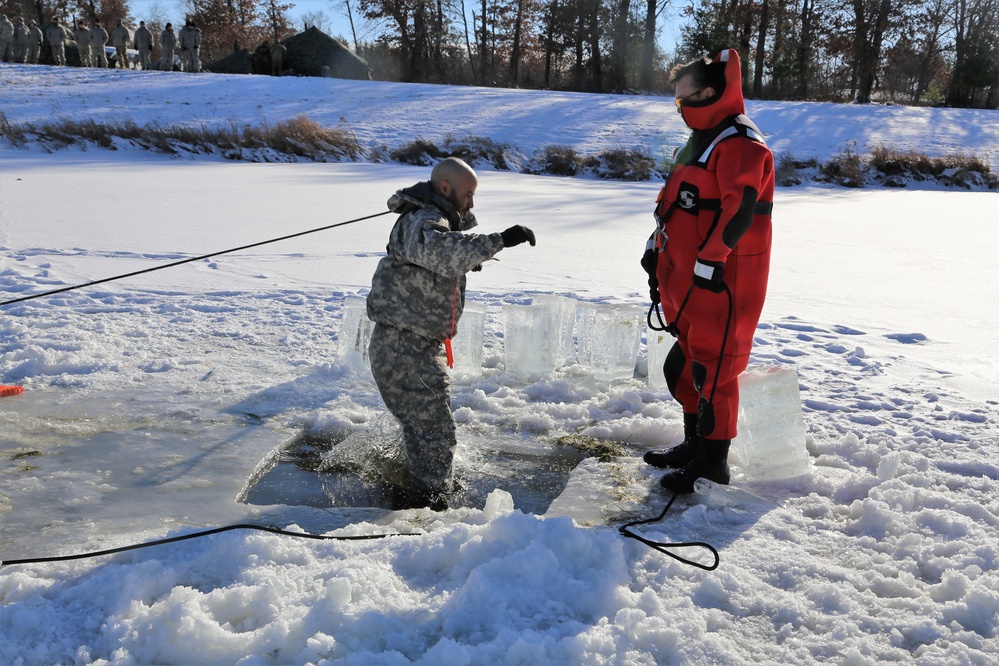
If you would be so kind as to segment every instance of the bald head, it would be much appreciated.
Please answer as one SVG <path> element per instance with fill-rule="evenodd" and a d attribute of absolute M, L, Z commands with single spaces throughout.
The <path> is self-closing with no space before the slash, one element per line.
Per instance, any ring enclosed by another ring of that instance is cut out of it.
<path fill-rule="evenodd" d="M 470 177 L 477 180 L 477 177 L 474 171 L 467 163 L 460 159 L 455 157 L 449 157 L 444 159 L 436 165 L 432 171 L 431 177 L 431 181 L 435 188 L 439 190 L 442 182 L 447 181 L 452 183 L 464 177 Z"/>
<path fill-rule="evenodd" d="M 477 188 L 478 180 L 474 170 L 466 163 L 459 158 L 449 157 L 438 163 L 431 172 L 431 183 L 434 190 L 449 201 L 461 216 L 465 217 L 474 205 L 474 195 Z"/>

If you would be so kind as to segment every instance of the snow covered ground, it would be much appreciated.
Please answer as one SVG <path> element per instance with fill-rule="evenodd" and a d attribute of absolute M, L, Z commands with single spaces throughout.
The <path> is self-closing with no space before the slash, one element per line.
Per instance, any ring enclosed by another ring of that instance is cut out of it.
<path fill-rule="evenodd" d="M 67 69 L 57 70 L 10 66 L 0 69 L 0 82 L 5 93 L 1 110 L 10 121 L 33 122 L 93 118 L 107 122 L 131 119 L 140 124 L 206 126 L 259 125 L 304 115 L 330 127 L 345 123 L 366 149 L 383 145 L 394 148 L 419 137 L 440 143 L 448 134 L 482 136 L 514 145 L 528 158 L 539 147 L 568 144 L 587 154 L 620 147 L 643 147 L 658 155 L 670 153 L 689 134 L 668 97 L 626 95 L 590 95 L 584 93 L 400 84 L 396 83 L 289 77 L 213 76 L 178 78 L 174 73 Z M 802 158 L 825 159 L 846 149 L 865 152 L 879 143 L 938 156 L 954 153 L 974 154 L 999 165 L 999 119 L 993 110 L 747 101 L 748 113 L 767 135 L 770 148 Z"/>
<path fill-rule="evenodd" d="M 625 456 L 607 464 L 587 459 L 577 471 L 616 477 L 630 493 L 604 505 L 572 501 L 562 517 L 514 511 L 511 496 L 497 490 L 484 505 L 439 513 L 246 504 L 237 501 L 266 457 L 303 432 L 376 425 L 385 410 L 369 379 L 334 360 L 345 297 L 365 293 L 392 221 L 390 216 L 104 285 L 0 308 L 0 384 L 24 384 L 25 394 L 0 399 L 0 560 L 81 553 L 242 521 L 344 535 L 416 533 L 370 541 L 318 541 L 238 531 L 96 559 L 0 567 L 0 660 L 4 663 L 660 664 L 665 663 L 994 663 L 999 657 L 999 523 L 995 335 L 995 193 L 801 187 L 777 191 L 773 273 L 753 361 L 791 366 L 799 375 L 812 474 L 788 481 L 754 482 L 737 465 L 735 485 L 768 501 L 731 507 L 687 500 L 643 533 L 660 541 L 708 541 L 720 550 L 721 566 L 711 573 L 685 566 L 617 533 L 621 516 L 655 516 L 667 501 L 639 459 L 643 451 L 681 439 L 680 411 L 665 391 L 648 387 L 642 360 L 634 379 L 600 383 L 576 366 L 534 383 L 504 373 L 501 307 L 552 292 L 591 302 L 646 304 L 641 254 L 658 185 L 532 176 L 481 169 L 476 209 L 484 232 L 522 222 L 537 231 L 538 246 L 509 249 L 469 280 L 470 297 L 488 303 L 483 373 L 456 381 L 453 401 L 460 427 L 459 467 L 473 475 L 478 444 L 507 439 L 540 446 L 561 434 L 582 434 L 626 443 Z M 426 169 L 384 164 L 252 164 L 151 155 L 122 145 L 117 151 L 0 148 L 0 301 L 118 274 L 379 212 L 391 191 L 426 177 Z M 612 145 L 667 145 L 682 136 L 671 100 L 340 81 L 107 72 L 4 65 L 2 110 L 12 122 L 111 114 L 143 123 L 276 120 L 300 113 L 333 125 L 343 116 L 368 145 L 442 136 L 453 128 L 532 149 L 557 142 L 593 151 Z M 995 156 L 999 118 L 992 112 L 751 102 L 750 112 L 778 148 L 825 157 L 848 140 L 879 140 L 940 155 L 952 150 Z"/>

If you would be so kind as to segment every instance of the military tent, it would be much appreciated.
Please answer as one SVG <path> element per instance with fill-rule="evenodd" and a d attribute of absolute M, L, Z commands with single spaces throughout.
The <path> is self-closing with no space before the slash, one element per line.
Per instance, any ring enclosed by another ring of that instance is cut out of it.
<path fill-rule="evenodd" d="M 350 79 L 370 79 L 370 71 L 366 61 L 355 54 L 340 42 L 324 33 L 315 27 L 311 27 L 281 42 L 287 49 L 285 68 L 286 73 L 304 76 L 327 76 Z M 205 66 L 208 71 L 220 73 L 250 73 L 252 53 L 245 49 Z"/>

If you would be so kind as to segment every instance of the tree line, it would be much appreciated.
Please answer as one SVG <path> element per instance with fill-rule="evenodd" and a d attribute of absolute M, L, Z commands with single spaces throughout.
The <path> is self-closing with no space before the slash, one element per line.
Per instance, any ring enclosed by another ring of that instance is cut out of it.
<path fill-rule="evenodd" d="M 373 65 L 377 77 L 408 81 L 561 89 L 596 92 L 668 92 L 667 74 L 674 64 L 731 47 L 739 49 L 744 66 L 744 88 L 748 97 L 759 99 L 876 102 L 995 109 L 999 103 L 999 0 L 692 0 L 680 7 L 667 0 L 358 0 L 335 0 L 351 19 L 362 18 L 381 27 L 376 38 L 355 47 Z M 667 25 L 683 24 L 674 53 L 661 52 L 656 35 Z"/>
<path fill-rule="evenodd" d="M 744 90 L 755 99 L 875 102 L 979 108 L 999 107 L 999 0 L 329 0 L 350 18 L 378 28 L 368 41 L 347 40 L 372 67 L 375 79 L 601 92 L 670 92 L 667 76 L 673 64 L 731 47 L 738 48 L 744 65 Z M 209 62 L 244 48 L 253 49 L 264 40 L 279 41 L 295 32 L 287 13 L 295 4 L 281 0 L 183 0 L 184 16 L 167 16 L 157 3 L 143 19 L 156 36 L 167 21 L 195 20 L 202 31 L 202 60 Z M 117 18 L 130 17 L 128 0 L 0 0 L 4 13 L 47 24 L 54 16 L 113 24 Z M 665 27 L 681 25 L 679 42 L 672 54 L 661 51 L 656 38 Z"/>

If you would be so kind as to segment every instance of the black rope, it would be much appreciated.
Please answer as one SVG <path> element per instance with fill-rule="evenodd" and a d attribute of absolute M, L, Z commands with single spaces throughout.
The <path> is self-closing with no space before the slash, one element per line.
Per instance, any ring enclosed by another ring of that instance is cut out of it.
<path fill-rule="evenodd" d="M 707 402 L 713 403 L 714 397 L 717 387 L 718 378 L 722 367 L 727 340 L 734 317 L 734 298 L 727 284 L 723 284 L 725 293 L 727 294 L 728 304 L 728 313 L 722 341 L 720 346 L 718 362 L 712 388 L 711 395 Z"/>
<path fill-rule="evenodd" d="M 656 542 L 632 532 L 629 528 L 653 523 L 663 520 L 679 495 L 675 493 L 660 514 L 653 518 L 634 521 L 620 527 L 619 531 L 623 536 L 634 539 L 658 551 L 683 563 L 711 572 L 719 566 L 720 558 L 718 551 L 711 545 L 705 542 Z M 692 546 L 710 551 L 714 560 L 712 564 L 708 565 L 682 557 L 668 549 L 691 548 Z"/>
<path fill-rule="evenodd" d="M 383 212 L 329 225 L 323 227 L 295 233 L 276 238 L 185 259 L 153 267 L 98 280 L 48 291 L 0 302 L 0 307 L 96 285 L 182 265 L 188 263 L 252 248 L 326 230 L 382 216 L 390 213 L 390 211 Z"/>
<path fill-rule="evenodd" d="M 247 524 L 236 524 L 174 537 L 93 552 L 60 556 L 43 557 L 7 560 L 0 561 L 0 566 L 9 565 L 68 561 L 91 558 L 161 545 L 173 543 L 239 529 L 261 531 L 279 535 L 320 540 L 368 540 L 384 538 L 390 536 L 414 536 L 418 533 L 404 533 L 340 536 L 317 535 L 303 532 L 293 532 L 270 526 Z"/>
<path fill-rule="evenodd" d="M 332 535 L 319 535 L 303 532 L 293 532 L 270 526 L 247 524 L 235 524 L 157 540 L 97 551 L 67 555 L 0 560 L 0 566 L 60 562 L 93 558 L 189 540 L 236 530 L 252 530 L 287 536 L 317 540 L 336 541 L 354 541 L 379 539 L 394 536 L 417 536 L 419 533 L 396 533 L 340 536 Z M 619 528 L 620 533 L 626 537 L 634 539 L 683 563 L 709 571 L 716 569 L 720 561 L 718 551 L 712 546 L 704 542 L 683 542 L 669 543 L 651 541 L 633 532 L 628 528 L 662 521 L 678 496 L 674 494 L 660 515 L 654 518 L 631 522 Z M 714 558 L 713 564 L 707 565 L 688 559 L 667 550 L 671 548 L 688 548 L 697 547 L 709 550 Z"/>
<path fill-rule="evenodd" d="M 696 285 L 692 284 L 687 293 L 678 310 L 673 323 L 667 324 L 663 318 L 659 303 L 653 303 L 650 307 L 647 313 L 646 319 L 648 327 L 652 330 L 666 332 L 675 337 L 679 337 L 679 330 L 678 326 L 680 317 L 688 302 Z M 652 315 L 654 311 L 658 320 L 658 326 L 652 320 Z"/>
<path fill-rule="evenodd" d="M 671 326 L 666 323 L 663 318 L 659 303 L 653 302 L 647 312 L 646 321 L 649 330 L 664 332 L 671 332 Z M 654 312 L 659 323 L 653 322 L 652 318 Z"/>

